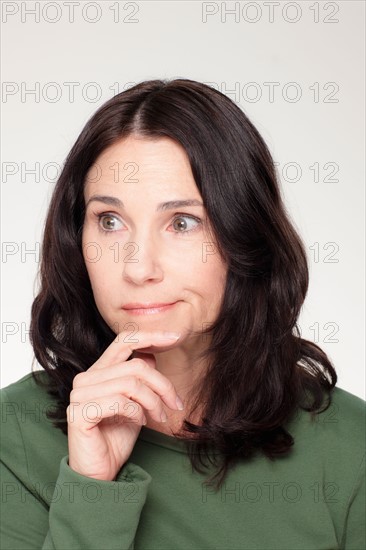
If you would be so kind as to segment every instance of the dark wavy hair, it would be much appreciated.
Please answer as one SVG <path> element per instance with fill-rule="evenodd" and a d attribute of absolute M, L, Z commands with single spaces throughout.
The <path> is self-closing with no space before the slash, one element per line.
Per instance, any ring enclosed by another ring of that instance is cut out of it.
<path fill-rule="evenodd" d="M 169 137 L 185 149 L 222 257 L 228 262 L 226 284 L 220 311 L 215 322 L 201 332 L 210 336 L 210 341 L 200 357 L 205 357 L 208 367 L 194 390 L 191 412 L 203 405 L 202 421 L 199 426 L 185 419 L 181 431 L 175 436 L 186 441 L 192 468 L 202 473 L 208 462 L 219 467 L 208 481 L 220 488 L 229 466 L 238 461 L 248 459 L 260 450 L 271 459 L 289 452 L 295 441 L 284 426 L 302 409 L 311 412 L 311 417 L 327 409 L 331 402 L 331 392 L 337 381 L 335 369 L 324 351 L 313 342 L 301 338 L 297 320 L 308 289 L 309 274 L 305 248 L 286 211 L 272 157 L 262 137 L 241 109 L 224 94 L 200 82 L 181 78 L 172 80 L 146 80 L 114 96 L 101 106 L 85 125 L 67 157 L 53 193 L 45 223 L 40 266 L 40 289 L 32 304 L 30 334 L 35 358 L 48 374 L 48 381 L 43 382 L 37 377 L 36 382 L 47 387 L 49 394 L 57 398 L 57 407 L 46 415 L 67 435 L 66 411 L 75 374 L 88 370 L 116 337 L 97 309 L 82 253 L 81 236 L 85 212 L 83 190 L 86 174 L 101 153 L 115 142 L 132 134 L 150 139 Z M 328 399 L 321 410 L 325 395 Z"/>

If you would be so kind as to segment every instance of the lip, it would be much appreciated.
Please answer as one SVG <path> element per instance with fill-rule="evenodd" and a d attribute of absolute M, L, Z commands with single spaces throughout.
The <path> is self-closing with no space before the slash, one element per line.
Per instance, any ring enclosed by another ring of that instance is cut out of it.
<path fill-rule="evenodd" d="M 143 303 L 145 304 L 137 303 L 130 303 L 125 305 L 122 309 L 129 312 L 129 314 L 140 315 L 145 315 L 154 314 L 166 311 L 172 308 L 177 302 L 171 303 Z"/>

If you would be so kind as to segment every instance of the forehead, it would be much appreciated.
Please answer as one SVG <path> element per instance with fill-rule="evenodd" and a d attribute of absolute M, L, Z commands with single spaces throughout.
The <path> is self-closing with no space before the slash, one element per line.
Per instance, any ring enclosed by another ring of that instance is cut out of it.
<path fill-rule="evenodd" d="M 154 139 L 128 136 L 128 137 L 118 141 L 103 151 L 90 168 L 85 179 L 85 192 L 91 192 L 102 186 L 110 186 L 117 183 L 126 183 L 133 182 L 145 185 L 149 183 L 155 186 L 164 186 L 168 185 L 169 189 L 187 189 L 198 192 L 191 169 L 188 157 L 184 149 L 180 144 L 169 138 L 160 138 Z"/>

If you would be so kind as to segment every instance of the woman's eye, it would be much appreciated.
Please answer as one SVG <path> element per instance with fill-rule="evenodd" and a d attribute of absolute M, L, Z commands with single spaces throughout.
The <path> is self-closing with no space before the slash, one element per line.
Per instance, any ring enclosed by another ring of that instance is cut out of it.
<path fill-rule="evenodd" d="M 178 233 L 187 233 L 196 229 L 197 229 L 197 225 L 200 225 L 201 221 L 198 219 L 191 216 L 184 216 L 180 215 L 175 218 L 172 223 L 173 227 L 175 228 Z M 186 219 L 191 220 L 189 221 L 193 222 L 193 227 L 189 224 L 185 221 Z"/>
<path fill-rule="evenodd" d="M 198 226 L 202 223 L 200 219 L 187 215 L 179 215 L 174 218 L 172 224 L 175 234 L 185 234 L 196 230 Z M 120 229 L 122 225 L 121 221 L 116 216 L 109 214 L 101 214 L 97 215 L 99 227 L 102 232 L 106 233 L 115 231 Z"/>
<path fill-rule="evenodd" d="M 115 216 L 111 215 L 99 215 L 98 217 L 100 225 L 102 230 L 108 232 L 115 230 L 116 230 L 116 226 L 120 221 Z"/>

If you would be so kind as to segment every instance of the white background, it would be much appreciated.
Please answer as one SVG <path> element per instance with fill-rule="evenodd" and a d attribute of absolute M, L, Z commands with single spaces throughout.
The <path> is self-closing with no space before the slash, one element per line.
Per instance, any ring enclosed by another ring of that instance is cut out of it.
<path fill-rule="evenodd" d="M 37 288 L 36 276 L 43 225 L 57 170 L 50 163 L 60 166 L 87 120 L 107 99 L 135 83 L 152 78 L 187 78 L 215 85 L 239 105 L 262 134 L 279 166 L 282 190 L 288 211 L 306 246 L 310 270 L 310 287 L 299 321 L 303 337 L 317 342 L 332 360 L 338 374 L 338 386 L 365 399 L 364 312 L 364 237 L 365 3 L 361 1 L 312 2 L 154 2 L 84 2 L 80 0 L 69 7 L 63 2 L 38 2 L 12 2 L 2 2 L 2 226 L 2 355 L 1 388 L 31 372 L 33 354 L 28 335 L 31 305 Z M 36 175 L 26 172 L 36 168 Z"/>

